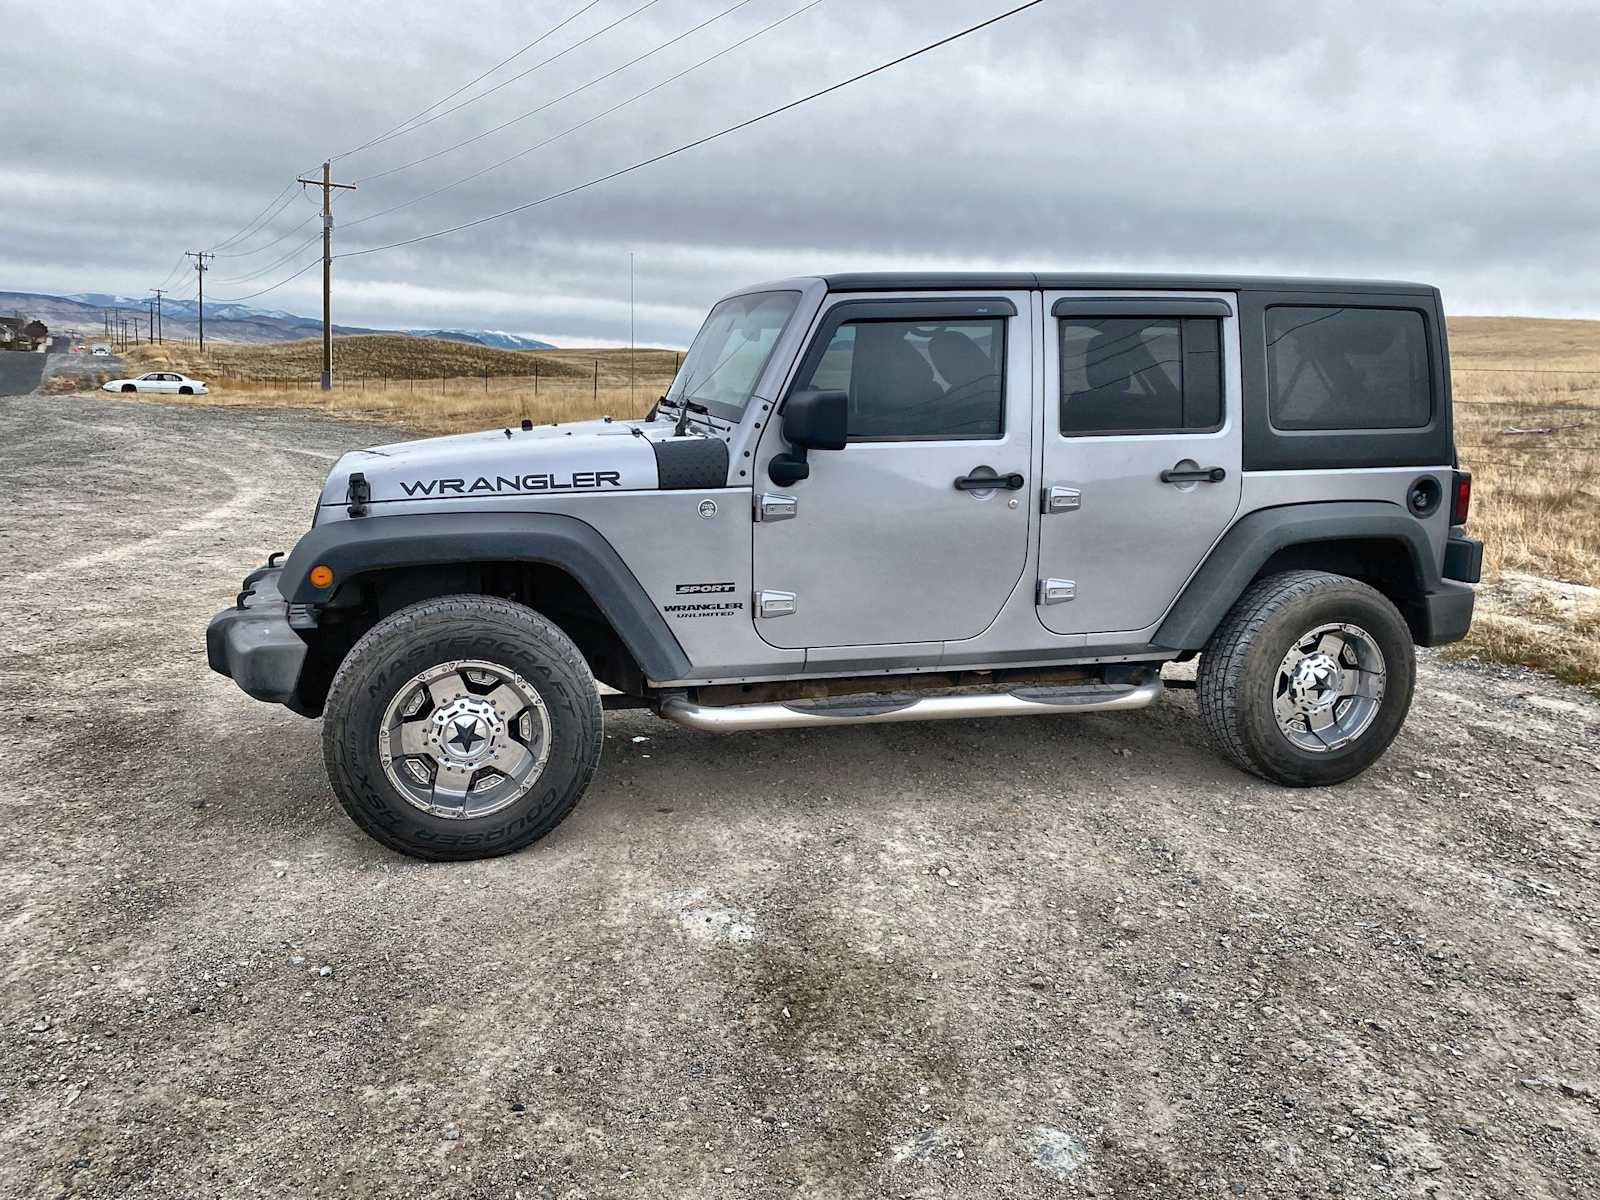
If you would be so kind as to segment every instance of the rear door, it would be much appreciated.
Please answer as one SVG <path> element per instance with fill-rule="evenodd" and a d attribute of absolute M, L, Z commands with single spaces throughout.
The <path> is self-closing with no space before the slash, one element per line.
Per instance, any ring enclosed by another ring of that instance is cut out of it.
<path fill-rule="evenodd" d="M 1054 633 L 1093 634 L 1141 630 L 1156 622 L 1235 515 L 1241 496 L 1241 438 L 1237 303 L 1233 294 L 1100 292 L 1046 292 L 1044 299 L 1044 421 L 1041 490 L 1039 620 Z"/>
<path fill-rule="evenodd" d="M 976 637 L 994 620 L 1026 568 L 1033 475 L 1033 330 L 1028 292 L 984 296 L 834 297 L 821 313 L 788 389 L 845 390 L 850 405 L 846 449 L 809 452 L 809 477 L 782 489 L 769 483 L 763 468 L 756 483 L 759 519 L 754 529 L 755 620 L 760 637 L 778 648 L 808 648 L 938 642 Z"/>

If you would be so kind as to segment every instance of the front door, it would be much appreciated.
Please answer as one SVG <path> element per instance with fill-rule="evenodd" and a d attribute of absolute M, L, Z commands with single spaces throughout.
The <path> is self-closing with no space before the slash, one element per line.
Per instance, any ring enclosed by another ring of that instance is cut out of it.
<path fill-rule="evenodd" d="M 1156 623 L 1232 519 L 1241 497 L 1240 373 L 1236 298 L 1231 295 L 1045 292 L 1044 301 L 1044 387 L 1038 616 L 1048 629 L 1061 634 L 1136 632 Z"/>
<path fill-rule="evenodd" d="M 804 648 L 937 642 L 974 637 L 994 620 L 1025 569 L 1032 492 L 1032 350 L 1030 296 L 1025 292 L 980 297 L 836 298 L 821 314 L 789 389 L 843 390 L 848 396 L 848 444 L 844 450 L 809 452 L 809 477 L 783 488 L 771 483 L 763 470 L 755 482 L 758 521 L 754 528 L 754 616 L 760 636 L 778 648 Z"/>

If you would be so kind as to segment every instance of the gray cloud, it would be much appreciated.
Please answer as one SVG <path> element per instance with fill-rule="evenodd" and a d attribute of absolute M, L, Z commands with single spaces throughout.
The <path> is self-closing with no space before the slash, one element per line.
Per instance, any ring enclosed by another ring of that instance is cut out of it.
<path fill-rule="evenodd" d="M 1573 268 L 1600 252 L 1600 74 L 1593 69 L 1600 14 L 1592 4 L 1256 3 L 1201 5 L 1048 2 L 991 30 L 754 128 L 603 186 L 462 233 L 336 264 L 336 317 L 356 324 L 476 324 L 583 341 L 627 336 L 628 251 L 637 252 L 640 337 L 682 344 L 714 296 L 748 281 L 827 269 L 902 266 L 1218 270 L 1406 276 L 1439 283 L 1453 311 L 1600 315 L 1600 279 Z M 0 46 L 4 94 L 15 121 L 0 170 L 0 288 L 146 292 L 189 250 L 227 239 L 296 174 L 379 133 L 449 92 L 582 4 L 578 1 L 438 7 L 405 0 L 236 4 L 175 0 L 121 5 L 113 22 L 54 4 L 36 10 L 31 41 Z M 349 251 L 415 236 L 569 187 L 791 99 L 1005 8 L 1005 0 L 833 0 L 605 120 L 438 196 L 365 223 L 360 218 L 446 184 L 580 122 L 800 6 L 804 0 L 755 0 L 705 30 L 578 96 L 467 147 L 338 197 L 337 249 Z M 364 177 L 442 148 L 543 103 L 700 22 L 733 0 L 660 0 L 633 19 L 481 102 L 335 164 L 336 178 Z M 260 271 L 316 233 L 316 222 L 266 248 L 314 210 L 296 195 L 271 222 L 216 261 L 207 295 L 239 297 L 278 281 L 317 250 Z M 605 0 L 480 88 L 570 45 L 643 1 Z M 316 270 L 251 303 L 315 313 Z"/>

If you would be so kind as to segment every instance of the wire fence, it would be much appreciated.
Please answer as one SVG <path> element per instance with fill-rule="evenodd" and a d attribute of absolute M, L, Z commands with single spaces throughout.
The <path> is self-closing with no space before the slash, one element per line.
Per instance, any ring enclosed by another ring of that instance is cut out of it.
<path fill-rule="evenodd" d="M 404 397 L 489 395 L 523 393 L 569 396 L 586 392 L 596 401 L 601 394 L 632 389 L 642 394 L 664 390 L 671 382 L 676 370 L 628 375 L 602 369 L 600 361 L 594 359 L 589 371 L 535 372 L 527 374 L 500 373 L 487 369 L 469 374 L 383 374 L 337 373 L 330 382 L 330 390 L 345 394 Z M 221 376 L 220 382 L 238 389 L 288 392 L 321 390 L 320 379 L 307 379 L 300 372 L 268 375 L 258 372 L 246 377 Z"/>

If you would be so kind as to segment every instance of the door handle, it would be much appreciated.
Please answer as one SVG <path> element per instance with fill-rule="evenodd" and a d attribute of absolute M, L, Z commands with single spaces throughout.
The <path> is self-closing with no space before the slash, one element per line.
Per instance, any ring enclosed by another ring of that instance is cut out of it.
<path fill-rule="evenodd" d="M 958 490 L 969 491 L 1002 489 L 1007 490 L 1019 490 L 1025 485 L 1025 477 L 1020 473 L 1012 473 L 1004 475 L 965 475 L 954 480 L 954 487 Z"/>
<path fill-rule="evenodd" d="M 1221 467 L 1186 469 L 1169 468 L 1161 472 L 1159 478 L 1163 483 L 1181 483 L 1198 482 L 1215 483 L 1222 482 L 1226 477 L 1226 470 Z"/>

